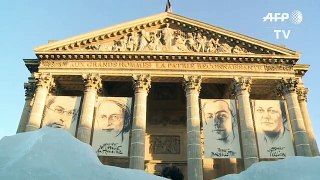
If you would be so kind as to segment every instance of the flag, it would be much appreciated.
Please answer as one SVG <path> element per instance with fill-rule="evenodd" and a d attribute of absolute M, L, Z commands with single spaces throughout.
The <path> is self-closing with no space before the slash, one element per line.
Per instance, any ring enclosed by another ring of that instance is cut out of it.
<path fill-rule="evenodd" d="M 165 12 L 172 12 L 172 7 L 170 1 L 171 0 L 167 0 Z"/>

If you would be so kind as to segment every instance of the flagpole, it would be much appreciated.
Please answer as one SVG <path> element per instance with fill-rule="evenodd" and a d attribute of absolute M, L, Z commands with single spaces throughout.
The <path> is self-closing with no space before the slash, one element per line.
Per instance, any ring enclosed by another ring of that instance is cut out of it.
<path fill-rule="evenodd" d="M 166 12 L 168 12 L 172 13 L 173 12 L 170 0 L 167 0 L 166 5 L 165 13 Z"/>

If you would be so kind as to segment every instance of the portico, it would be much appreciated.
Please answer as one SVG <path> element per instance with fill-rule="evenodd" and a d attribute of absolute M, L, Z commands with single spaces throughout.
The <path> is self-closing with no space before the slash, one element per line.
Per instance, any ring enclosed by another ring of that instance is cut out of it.
<path fill-rule="evenodd" d="M 99 157 L 103 163 L 122 167 L 145 170 L 158 175 L 164 166 L 171 164 L 178 166 L 189 180 L 212 179 L 228 173 L 237 173 L 264 159 L 260 158 L 253 115 L 251 100 L 278 100 L 285 99 L 290 119 L 289 123 L 294 144 L 295 155 L 308 156 L 317 155 L 318 151 L 307 112 L 307 108 L 301 97 L 298 102 L 297 88 L 298 80 L 301 85 L 303 75 L 308 69 L 308 65 L 296 64 L 301 55 L 294 51 L 184 17 L 168 12 L 141 19 L 41 46 L 35 49 L 37 59 L 24 61 L 31 74 L 30 79 L 26 86 L 26 104 L 23 111 L 18 132 L 35 130 L 42 127 L 41 123 L 47 95 L 64 96 L 78 96 L 82 98 L 77 122 L 76 137 L 85 143 L 92 144 L 97 107 L 98 97 L 128 97 L 132 99 L 129 157 Z M 200 99 L 233 99 L 236 103 L 236 120 L 241 150 L 241 158 L 213 158 L 204 157 L 204 138 L 210 139 L 204 136 L 202 113 Z"/>

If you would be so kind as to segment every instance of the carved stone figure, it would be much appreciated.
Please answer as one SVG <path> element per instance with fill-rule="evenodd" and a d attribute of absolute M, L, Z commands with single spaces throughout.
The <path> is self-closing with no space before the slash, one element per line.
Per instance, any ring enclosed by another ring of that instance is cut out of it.
<path fill-rule="evenodd" d="M 141 51 L 148 50 L 148 46 L 151 40 L 150 39 L 150 33 L 145 31 L 146 30 L 142 30 L 141 33 L 140 40 L 140 44 L 138 50 L 139 51 Z"/>
<path fill-rule="evenodd" d="M 189 51 L 195 51 L 195 42 L 193 34 L 190 32 L 188 33 L 187 34 L 187 38 L 185 44 Z"/>
<path fill-rule="evenodd" d="M 130 41 L 131 44 L 132 42 L 132 51 L 137 51 L 139 46 L 139 35 L 137 33 L 133 33 L 130 37 L 129 41 Z"/>
<path fill-rule="evenodd" d="M 217 49 L 217 53 L 231 53 L 231 50 L 233 48 L 229 45 L 225 43 L 222 43 L 224 44 L 219 45 Z"/>
<path fill-rule="evenodd" d="M 232 53 L 238 54 L 242 54 L 251 53 L 249 51 L 244 48 L 242 48 L 237 45 L 236 46 L 232 48 Z"/>
<path fill-rule="evenodd" d="M 134 37 L 136 37 L 132 34 L 128 35 L 127 49 L 130 51 L 134 51 Z"/>
<path fill-rule="evenodd" d="M 207 46 L 206 51 L 207 52 L 215 53 L 217 49 L 217 44 L 216 46 L 215 41 L 212 37 L 207 43 L 206 46 Z"/>
<path fill-rule="evenodd" d="M 151 41 L 149 45 L 150 50 L 159 51 L 161 51 L 163 46 L 160 39 L 161 39 L 161 34 L 156 32 L 154 32 L 152 36 L 150 38 Z"/>
<path fill-rule="evenodd" d="M 202 38 L 200 44 L 201 47 L 200 52 L 206 52 L 207 50 L 207 43 L 208 41 L 206 36 L 202 36 Z"/>
<path fill-rule="evenodd" d="M 201 50 L 202 49 L 203 49 L 202 45 L 203 41 L 202 37 L 200 33 L 198 33 L 195 40 L 197 48 L 196 46 L 196 52 L 200 52 Z"/>
<path fill-rule="evenodd" d="M 171 46 L 172 46 L 172 42 L 174 35 L 174 30 L 170 28 L 169 29 L 169 24 L 166 24 L 166 27 L 162 30 L 163 38 L 166 48 L 166 50 L 170 50 Z"/>
<path fill-rule="evenodd" d="M 176 35 L 175 39 L 174 37 L 174 45 L 172 49 L 179 51 L 188 51 L 188 49 L 185 44 L 186 44 L 186 41 L 183 36 L 179 35 Z"/>
<path fill-rule="evenodd" d="M 123 36 L 120 40 L 115 40 L 112 48 L 114 52 L 115 51 L 123 51 L 127 50 L 127 46 L 128 38 L 127 36 Z"/>
<path fill-rule="evenodd" d="M 114 42 L 112 46 L 112 51 L 119 51 L 119 41 L 115 40 L 114 41 Z"/>
<path fill-rule="evenodd" d="M 158 29 L 151 31 L 147 31 L 143 29 L 139 32 L 132 32 L 127 34 L 123 36 L 118 39 L 100 44 L 91 44 L 87 46 L 79 49 L 81 50 L 104 51 L 118 51 L 122 52 L 127 51 L 157 51 L 180 52 L 190 52 L 213 53 L 222 53 L 245 54 L 253 54 L 245 48 L 238 45 L 232 46 L 225 42 L 224 43 L 220 43 L 218 38 L 214 39 L 215 38 L 207 36 L 199 32 L 186 31 L 171 29 L 168 22 L 164 28 Z"/>

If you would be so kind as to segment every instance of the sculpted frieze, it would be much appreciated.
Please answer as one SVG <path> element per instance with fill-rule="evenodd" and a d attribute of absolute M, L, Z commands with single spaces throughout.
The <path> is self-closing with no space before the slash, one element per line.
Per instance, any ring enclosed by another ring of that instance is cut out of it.
<path fill-rule="evenodd" d="M 131 32 L 114 39 L 114 40 L 92 44 L 74 50 L 79 51 L 95 51 L 118 52 L 142 51 L 175 52 L 188 52 L 211 53 L 219 53 L 242 54 L 254 54 L 245 48 L 240 45 L 235 45 L 231 43 L 228 43 L 218 38 L 210 36 L 206 33 L 194 31 L 187 31 L 179 29 L 174 29 L 168 24 L 161 28 L 154 30 L 149 30 L 143 29 L 137 32 Z"/>
<path fill-rule="evenodd" d="M 152 154 L 179 154 L 180 152 L 180 136 L 175 136 L 157 135 L 151 135 L 150 137 L 150 141 L 149 152 Z"/>

